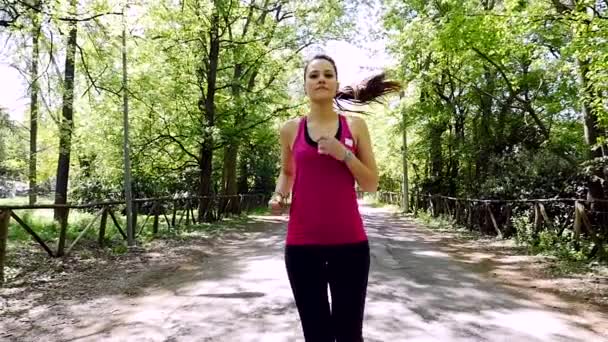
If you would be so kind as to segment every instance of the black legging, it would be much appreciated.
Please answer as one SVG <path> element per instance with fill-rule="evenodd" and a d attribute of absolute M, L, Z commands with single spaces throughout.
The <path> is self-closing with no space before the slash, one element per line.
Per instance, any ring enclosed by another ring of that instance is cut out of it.
<path fill-rule="evenodd" d="M 286 268 L 300 318 L 304 335 L 306 342 L 358 342 L 363 341 L 362 328 L 370 261 L 369 245 L 367 241 L 361 243 L 341 245 L 324 246 L 314 245 L 290 245 L 286 247 L 285 254 Z M 329 304 L 327 289 L 329 283 L 331 298 L 331 312 Z"/>

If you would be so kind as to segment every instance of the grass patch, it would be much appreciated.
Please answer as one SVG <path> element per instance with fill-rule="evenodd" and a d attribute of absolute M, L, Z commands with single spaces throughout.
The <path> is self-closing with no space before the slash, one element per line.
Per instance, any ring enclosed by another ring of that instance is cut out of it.
<path fill-rule="evenodd" d="M 28 205 L 29 203 L 29 198 L 26 196 L 18 196 L 20 197 L 8 198 L 0 198 L 0 205 L 5 206 L 12 205 L 10 206 L 24 205 Z M 40 196 L 38 196 L 37 200 L 37 204 L 50 204 L 54 203 L 54 198 L 50 197 Z"/>
<path fill-rule="evenodd" d="M 59 238 L 60 227 L 58 223 L 53 220 L 53 211 L 49 209 L 37 209 L 35 210 L 15 210 L 15 212 L 44 242 L 54 242 Z M 74 240 L 81 232 L 94 218 L 94 213 L 72 211 L 69 216 L 68 225 L 66 235 L 68 240 Z M 13 219 L 10 220 L 8 240 L 24 242 L 32 239 L 31 235 L 17 222 Z M 96 238 L 99 226 L 99 218 L 95 222 L 96 227 L 91 227 L 87 232 L 83 238 Z"/>
<path fill-rule="evenodd" d="M 583 274 L 588 272 L 593 271 L 593 267 L 596 263 L 590 263 L 586 261 L 579 260 L 579 261 L 568 259 L 560 259 L 558 258 L 556 263 L 554 263 L 546 267 L 544 271 L 548 274 L 555 276 L 565 276 L 575 274 Z"/>
<path fill-rule="evenodd" d="M 362 199 L 360 201 L 367 206 L 374 208 L 385 208 L 396 211 L 400 211 L 401 207 L 399 205 L 395 205 L 386 203 L 379 201 L 376 195 L 372 194 L 366 193 Z"/>
<path fill-rule="evenodd" d="M 268 207 L 264 206 L 261 207 L 252 209 L 251 209 L 248 214 L 249 215 L 265 215 L 269 214 L 270 211 L 269 211 Z"/>
<path fill-rule="evenodd" d="M 441 232 L 445 232 L 456 233 L 458 237 L 464 239 L 469 240 L 473 240 L 478 239 L 483 237 L 478 231 L 472 231 L 466 227 L 460 225 L 455 222 L 451 218 L 443 216 L 434 217 L 429 213 L 424 211 L 420 211 L 417 216 L 413 216 L 413 218 L 416 222 L 425 226 L 431 229 Z"/>
<path fill-rule="evenodd" d="M 195 237 L 211 237 L 219 235 L 226 231 L 245 230 L 247 224 L 253 220 L 248 215 L 263 215 L 268 213 L 268 208 L 262 207 L 251 210 L 246 214 L 235 216 L 229 216 L 220 221 L 211 223 L 201 223 L 185 225 L 185 213 L 179 213 L 176 217 L 176 224 L 181 221 L 177 228 L 169 227 L 163 215 L 159 217 L 158 232 L 154 235 L 153 228 L 154 217 L 143 214 L 139 215 L 135 234 L 138 243 L 145 244 L 155 239 L 175 239 L 180 240 Z M 60 232 L 60 226 L 53 218 L 53 209 L 20 209 L 14 211 L 52 250 L 56 250 Z M 98 208 L 92 212 L 72 209 L 69 214 L 66 236 L 66 247 L 70 245 L 94 218 Z M 125 254 L 128 250 L 126 242 L 113 223 L 112 219 L 108 216 L 106 224 L 106 234 L 104 240 L 104 244 L 108 250 L 115 254 Z M 15 220 L 11 219 L 9 225 L 8 241 L 10 249 L 14 250 L 26 245 L 36 244 L 30 234 Z M 89 249 L 97 247 L 101 217 L 97 217 L 93 224 L 79 241 L 75 248 L 80 253 L 84 253 Z M 0 199 L 0 205 L 23 205 L 28 203 L 27 196 L 8 199 Z M 119 211 L 115 210 L 113 212 L 121 228 L 126 234 L 126 217 L 121 215 Z M 47 201 L 40 199 L 39 203 L 46 202 L 52 203 L 52 198 Z M 168 219 L 172 219 L 171 215 L 167 214 Z M 195 209 L 194 215 L 198 214 Z"/>
<path fill-rule="evenodd" d="M 46 243 L 53 243 L 57 241 L 59 236 L 60 228 L 59 224 L 53 220 L 53 209 L 18 209 L 13 212 L 18 216 Z M 75 239 L 94 217 L 94 213 L 87 212 L 80 210 L 71 210 L 69 216 L 68 225 L 66 235 L 68 241 Z M 11 243 L 24 243 L 32 240 L 34 238 L 16 221 L 12 218 L 9 224 L 8 241 Z M 0 199 L 0 205 L 28 205 L 28 197 L 16 197 Z M 99 217 L 95 225 L 98 227 L 91 227 L 82 239 L 95 239 L 98 233 L 99 223 Z M 53 199 L 49 197 L 39 197 L 37 204 L 46 204 L 53 203 Z"/>
<path fill-rule="evenodd" d="M 248 215 L 233 216 L 227 217 L 220 221 L 209 223 L 205 222 L 187 225 L 183 225 L 176 228 L 170 228 L 164 223 L 159 223 L 159 230 L 157 234 L 154 234 L 152 230 L 152 223 L 148 222 L 144 230 L 141 234 L 141 240 L 145 242 L 149 242 L 156 239 L 171 239 L 184 240 L 192 238 L 209 237 L 217 236 L 228 231 L 243 231 L 247 229 L 247 224 L 253 221 L 253 220 L 249 215 L 253 215 L 253 212 Z"/>

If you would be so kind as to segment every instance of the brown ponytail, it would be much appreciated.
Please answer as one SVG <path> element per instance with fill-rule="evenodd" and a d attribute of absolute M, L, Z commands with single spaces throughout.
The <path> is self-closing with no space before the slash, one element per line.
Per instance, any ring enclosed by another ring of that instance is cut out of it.
<path fill-rule="evenodd" d="M 365 105 L 373 102 L 380 103 L 379 98 L 392 92 L 399 92 L 402 88 L 398 82 L 394 81 L 386 80 L 384 73 L 380 73 L 365 80 L 354 88 L 349 86 L 339 90 L 334 98 L 335 103 L 340 110 L 359 113 L 364 113 L 366 112 L 353 110 L 345 109 L 340 102 L 343 101 L 353 105 Z M 304 78 L 306 78 L 306 71 L 311 61 L 318 59 L 322 59 L 331 63 L 337 78 L 338 73 L 335 61 L 330 57 L 324 54 L 320 54 L 314 56 L 306 65 L 304 69 Z"/>
<path fill-rule="evenodd" d="M 368 78 L 354 88 L 350 86 L 348 86 L 338 91 L 335 98 L 337 104 L 342 109 L 338 101 L 345 101 L 351 104 L 358 105 L 364 105 L 373 102 L 380 103 L 379 98 L 392 92 L 399 92 L 401 89 L 401 85 L 395 81 L 385 80 L 385 73 L 381 73 Z"/>

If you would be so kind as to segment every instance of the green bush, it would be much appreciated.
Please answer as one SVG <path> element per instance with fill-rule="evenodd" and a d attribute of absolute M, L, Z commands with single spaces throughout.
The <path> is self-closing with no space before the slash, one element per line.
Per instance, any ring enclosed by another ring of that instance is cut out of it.
<path fill-rule="evenodd" d="M 513 218 L 513 223 L 516 230 L 516 240 L 518 244 L 526 246 L 530 253 L 552 255 L 562 260 L 571 261 L 585 261 L 592 247 L 592 242 L 582 239 L 577 243 L 571 230 L 566 230 L 560 235 L 554 230 L 546 228 L 538 232 L 535 232 L 533 224 L 527 215 L 520 215 Z"/>

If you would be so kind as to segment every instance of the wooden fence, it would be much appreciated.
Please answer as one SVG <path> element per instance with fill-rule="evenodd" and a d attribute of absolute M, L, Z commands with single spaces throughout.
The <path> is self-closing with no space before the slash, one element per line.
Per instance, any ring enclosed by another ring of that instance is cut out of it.
<path fill-rule="evenodd" d="M 378 201 L 382 203 L 396 205 L 402 205 L 402 194 L 398 192 L 394 192 L 380 191 L 372 193 L 364 192 L 357 189 L 357 199 L 363 199 L 367 196 L 370 196 Z"/>
<path fill-rule="evenodd" d="M 125 206 L 125 201 L 107 201 L 103 202 L 75 205 L 76 204 L 56 205 L 52 204 L 0 206 L 0 285 L 4 280 L 4 268 L 7 245 L 8 228 L 11 218 L 33 238 L 50 257 L 57 257 L 67 255 L 99 219 L 98 242 L 100 248 L 104 246 L 108 218 L 110 218 L 117 231 L 126 240 L 127 236 L 115 213 L 122 211 Z M 270 196 L 265 194 L 243 194 L 231 196 L 208 196 L 170 197 L 135 199 L 133 203 L 133 217 L 135 237 L 138 237 L 149 225 L 155 235 L 159 230 L 159 223 L 163 218 L 168 229 L 175 229 L 183 223 L 188 225 L 197 223 L 197 217 L 202 217 L 210 221 L 220 220 L 229 214 L 239 214 L 258 208 L 266 206 Z M 65 210 L 59 223 L 59 234 L 56 249 L 51 248 L 19 215 L 19 211 L 42 209 L 57 209 L 57 208 Z M 66 249 L 68 221 L 68 215 L 71 210 L 82 210 L 94 213 L 93 217 Z M 142 224 L 138 224 L 138 216 L 145 217 Z M 195 215 L 199 207 L 203 209 L 201 215 Z M 150 218 L 152 223 L 148 225 Z"/>
<path fill-rule="evenodd" d="M 608 252 L 604 249 L 608 239 L 608 200 L 591 200 L 562 198 L 548 199 L 495 200 L 486 200 L 425 194 L 412 197 L 409 210 L 416 214 L 420 211 L 426 211 L 435 217 L 441 216 L 448 217 L 458 224 L 487 235 L 494 235 L 500 238 L 512 236 L 517 233 L 514 218 L 523 218 L 524 222 L 531 226 L 530 234 L 536 236 L 543 230 L 550 230 L 559 238 L 569 233 L 575 246 L 580 246 L 580 240 L 584 238 L 591 242 L 593 246 L 587 255 L 588 258 L 608 259 Z M 401 204 L 402 196 L 399 192 L 380 192 L 376 195 L 379 201 L 397 205 Z"/>
<path fill-rule="evenodd" d="M 377 198 L 380 202 L 393 205 L 402 205 L 402 193 L 398 192 L 393 192 L 381 191 L 376 194 Z"/>

